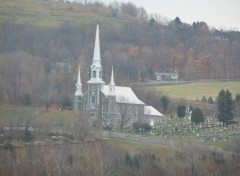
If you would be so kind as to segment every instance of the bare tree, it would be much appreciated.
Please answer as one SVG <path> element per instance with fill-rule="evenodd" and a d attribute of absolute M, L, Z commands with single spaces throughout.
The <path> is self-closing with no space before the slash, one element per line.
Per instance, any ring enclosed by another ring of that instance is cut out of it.
<path fill-rule="evenodd" d="M 78 113 L 77 113 L 75 118 L 74 118 L 72 126 L 73 128 L 73 133 L 76 140 L 83 141 L 87 139 L 90 139 L 94 137 L 95 136 L 94 134 L 93 123 L 89 117 L 89 115 L 85 113 L 80 112 Z"/>

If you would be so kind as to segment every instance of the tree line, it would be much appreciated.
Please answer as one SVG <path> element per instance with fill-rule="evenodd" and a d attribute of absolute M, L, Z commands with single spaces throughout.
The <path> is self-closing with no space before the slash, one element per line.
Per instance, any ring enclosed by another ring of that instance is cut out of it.
<path fill-rule="evenodd" d="M 113 23 L 109 24 L 103 20 L 100 24 L 100 36 L 102 64 L 104 68 L 103 79 L 107 82 L 110 78 L 110 70 L 113 65 L 117 84 L 122 84 L 126 82 L 143 81 L 148 79 L 152 79 L 155 71 L 162 72 L 179 72 L 180 78 L 185 80 L 202 79 L 228 79 L 235 78 L 240 76 L 240 62 L 239 58 L 240 36 L 239 32 L 233 31 L 220 31 L 216 29 L 210 29 L 205 22 L 197 22 L 191 25 L 182 22 L 178 17 L 166 24 L 161 23 L 157 16 L 145 14 L 146 18 L 140 19 L 139 14 L 141 9 L 137 7 L 137 20 L 120 22 L 120 17 L 116 17 L 112 16 L 113 21 L 118 20 L 119 24 Z M 80 25 L 74 25 L 67 21 L 62 25 L 56 28 L 31 26 L 18 24 L 8 21 L 0 24 L 0 91 L 0 95 L 1 103 L 15 103 L 30 102 L 26 98 L 31 97 L 33 103 L 45 103 L 68 102 L 67 99 L 71 97 L 75 89 L 74 85 L 76 81 L 77 65 L 81 63 L 82 77 L 82 82 L 85 83 L 88 79 L 89 66 L 92 60 L 95 32 L 96 22 L 92 22 Z M 65 72 L 58 68 L 59 63 L 70 64 L 72 67 L 69 72 Z M 128 15 L 130 4 L 125 4 L 120 7 L 125 9 L 120 12 Z"/>

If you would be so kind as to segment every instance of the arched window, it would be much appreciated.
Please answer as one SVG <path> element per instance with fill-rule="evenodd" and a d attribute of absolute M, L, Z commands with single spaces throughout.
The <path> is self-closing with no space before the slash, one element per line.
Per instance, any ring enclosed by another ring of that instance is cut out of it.
<path fill-rule="evenodd" d="M 95 107 L 95 103 L 96 99 L 95 101 L 95 96 L 93 95 L 92 94 L 91 99 L 90 107 Z"/>
<path fill-rule="evenodd" d="M 96 78 L 96 71 L 94 69 L 93 74 L 93 78 Z"/>
<path fill-rule="evenodd" d="M 99 78 L 102 78 L 102 72 L 100 70 L 99 74 Z"/>
<path fill-rule="evenodd" d="M 106 114 L 106 106 L 104 104 L 102 107 L 102 118 L 105 118 Z"/>

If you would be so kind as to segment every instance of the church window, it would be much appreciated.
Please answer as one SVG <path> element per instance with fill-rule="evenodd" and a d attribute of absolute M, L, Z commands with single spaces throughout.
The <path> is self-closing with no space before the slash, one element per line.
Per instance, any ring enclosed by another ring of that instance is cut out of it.
<path fill-rule="evenodd" d="M 94 69 L 93 74 L 93 78 L 96 78 L 96 71 Z"/>
<path fill-rule="evenodd" d="M 106 114 L 106 106 L 102 106 L 102 117 L 105 118 Z"/>
<path fill-rule="evenodd" d="M 95 100 L 96 102 L 95 98 L 96 99 L 94 95 L 92 95 L 91 98 L 91 102 L 90 107 L 95 107 Z"/>
<path fill-rule="evenodd" d="M 102 78 L 102 72 L 100 70 L 99 74 L 99 78 Z"/>

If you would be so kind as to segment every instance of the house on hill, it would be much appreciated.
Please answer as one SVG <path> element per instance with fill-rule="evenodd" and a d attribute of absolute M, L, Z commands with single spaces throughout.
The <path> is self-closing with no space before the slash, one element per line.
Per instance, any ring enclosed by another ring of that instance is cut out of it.
<path fill-rule="evenodd" d="M 92 119 L 89 121 L 100 120 L 103 126 L 107 126 L 118 127 L 121 125 L 125 126 L 129 126 L 133 123 L 141 119 L 141 121 L 157 121 L 156 119 L 160 120 L 164 116 L 155 109 L 145 105 L 145 103 L 138 99 L 138 98 L 130 87 L 116 86 L 114 80 L 114 73 L 112 67 L 111 78 L 109 85 L 103 81 L 102 76 L 103 69 L 101 63 L 100 47 L 99 34 L 99 28 L 97 25 L 96 34 L 94 52 L 93 57 L 92 64 L 90 68 L 90 78 L 87 82 L 87 90 L 83 93 L 81 79 L 80 66 L 79 68 L 74 103 L 74 108 L 77 118 L 86 117 Z"/>
<path fill-rule="evenodd" d="M 179 74 L 176 72 L 156 72 L 155 71 L 154 76 L 157 81 L 168 80 L 177 80 L 179 78 Z"/>

